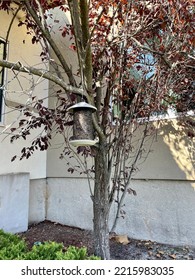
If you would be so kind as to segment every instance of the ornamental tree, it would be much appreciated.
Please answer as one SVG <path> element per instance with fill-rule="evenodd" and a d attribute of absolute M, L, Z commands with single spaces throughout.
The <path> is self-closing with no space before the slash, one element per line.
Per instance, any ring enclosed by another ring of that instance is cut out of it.
<path fill-rule="evenodd" d="M 21 9 L 25 14 L 24 20 L 19 22 L 18 27 L 25 25 L 28 33 L 32 38 L 32 44 L 41 44 L 42 48 L 41 56 L 43 63 L 49 63 L 51 67 L 47 70 L 26 65 L 14 61 L 0 60 L 0 66 L 15 71 L 27 73 L 32 77 L 37 76 L 50 81 L 51 85 L 55 85 L 55 91 L 51 94 L 55 96 L 56 104 L 55 109 L 44 105 L 43 100 L 29 94 L 30 106 L 22 105 L 15 109 L 23 113 L 17 126 L 13 126 L 3 132 L 11 134 L 11 142 L 21 138 L 27 139 L 33 129 L 43 129 L 32 143 L 22 149 L 19 159 L 28 158 L 37 150 L 46 150 L 52 142 L 52 134 L 61 134 L 64 138 L 64 152 L 59 157 L 68 159 L 75 155 L 78 165 L 67 168 L 72 173 L 82 168 L 88 178 L 91 186 L 91 179 L 95 185 L 91 189 L 91 198 L 93 202 L 93 213 L 95 253 L 105 259 L 110 259 L 109 240 L 109 230 L 115 231 L 117 220 L 124 214 L 123 205 L 125 194 L 137 194 L 129 186 L 130 181 L 139 164 L 147 158 L 154 134 L 154 127 L 151 120 L 158 115 L 165 115 L 168 110 L 179 112 L 180 125 L 189 124 L 188 136 L 194 137 L 193 131 L 194 121 L 185 117 L 186 112 L 194 110 L 194 43 L 194 11 L 193 0 L 161 0 L 141 1 L 125 0 L 119 1 L 85 0 L 81 1 L 71 0 L 23 0 L 19 1 L 1 1 L 0 9 L 13 14 L 13 20 Z M 99 139 L 96 146 L 72 148 L 69 143 L 70 132 L 73 122 L 67 108 L 78 101 L 84 101 L 96 107 L 97 111 L 92 114 L 92 123 L 95 135 Z M 55 36 L 64 37 L 66 41 L 66 45 L 74 51 L 78 66 L 76 71 L 72 69 L 65 52 L 59 46 L 54 38 L 54 27 L 57 22 L 63 22 L 55 32 Z M 108 225 L 110 209 L 113 202 L 117 204 L 117 214 L 111 230 Z M 92 157 L 92 165 L 87 166 L 87 157 Z M 8 40 L 12 22 L 5 38 Z M 61 13 L 56 13 L 57 6 Z M 17 159 L 17 154 L 12 160 Z"/>

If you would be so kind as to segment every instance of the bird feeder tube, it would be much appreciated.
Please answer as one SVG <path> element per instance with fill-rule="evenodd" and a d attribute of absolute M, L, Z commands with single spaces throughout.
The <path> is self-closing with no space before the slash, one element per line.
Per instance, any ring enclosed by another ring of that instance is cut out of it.
<path fill-rule="evenodd" d="M 76 104 L 68 108 L 68 109 L 73 115 L 73 135 L 69 140 L 70 144 L 74 146 L 90 146 L 94 145 L 98 142 L 96 138 L 95 137 L 95 132 L 93 127 L 92 118 L 92 113 L 94 113 L 97 109 L 93 106 L 85 102 L 80 102 Z"/>

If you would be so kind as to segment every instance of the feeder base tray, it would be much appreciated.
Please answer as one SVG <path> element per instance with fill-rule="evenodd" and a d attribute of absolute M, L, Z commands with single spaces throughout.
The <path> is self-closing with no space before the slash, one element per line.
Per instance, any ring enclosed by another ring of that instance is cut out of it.
<path fill-rule="evenodd" d="M 97 139 L 93 140 L 87 139 L 81 139 L 77 140 L 70 140 L 69 142 L 71 145 L 76 147 L 81 146 L 92 146 L 96 144 L 97 142 L 98 144 L 98 140 Z"/>

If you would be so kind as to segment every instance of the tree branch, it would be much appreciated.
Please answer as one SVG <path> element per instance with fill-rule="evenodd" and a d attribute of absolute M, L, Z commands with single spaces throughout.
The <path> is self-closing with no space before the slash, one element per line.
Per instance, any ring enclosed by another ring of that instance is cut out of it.
<path fill-rule="evenodd" d="M 55 83 L 64 89 L 65 91 L 73 93 L 81 96 L 85 96 L 88 100 L 88 95 L 87 93 L 83 91 L 83 89 L 75 87 L 71 85 L 69 85 L 55 75 L 51 74 L 52 73 L 46 70 L 43 70 L 32 67 L 25 66 L 20 63 L 19 61 L 15 63 L 3 60 L 0 60 L 0 66 L 3 67 L 13 70 L 19 71 L 20 72 L 32 74 L 46 79 L 51 81 Z"/>
<path fill-rule="evenodd" d="M 74 30 L 74 37 L 76 45 L 77 51 L 77 55 L 79 63 L 80 72 L 81 78 L 81 83 L 83 88 L 87 87 L 86 86 L 85 84 L 84 71 L 84 51 L 82 35 L 82 31 L 81 26 L 79 6 L 78 1 L 72 0 L 68 0 L 69 10 L 70 8 L 71 19 Z"/>
<path fill-rule="evenodd" d="M 88 6 L 88 1 L 86 0 L 82 0 L 84 1 L 80 1 L 80 12 L 81 22 L 82 34 L 82 38 L 84 53 L 84 71 L 87 83 L 87 88 L 90 93 L 92 92 L 92 74 L 93 70 L 92 63 L 92 59 L 91 46 L 92 45 L 88 44 L 90 38 L 89 25 Z"/>
<path fill-rule="evenodd" d="M 117 224 L 117 222 L 120 217 L 120 211 L 124 203 L 124 200 L 128 190 L 128 187 L 135 169 L 135 167 L 137 163 L 139 158 L 142 151 L 142 149 L 146 139 L 148 128 L 148 123 L 146 123 L 143 133 L 143 135 L 141 139 L 139 140 L 141 141 L 138 149 L 135 156 L 127 179 L 126 179 L 124 175 L 124 184 L 125 186 L 122 194 L 118 203 L 117 212 L 115 216 L 115 219 L 112 227 L 111 232 L 114 232 Z M 124 169 L 123 170 L 124 172 Z"/>
<path fill-rule="evenodd" d="M 25 5 L 30 14 L 42 33 L 43 37 L 47 40 L 49 44 L 58 58 L 69 79 L 70 83 L 72 86 L 76 86 L 76 82 L 74 78 L 73 74 L 71 70 L 63 56 L 61 52 L 57 46 L 55 42 L 52 38 L 47 27 L 42 25 L 42 24 L 36 12 L 32 7 L 29 2 L 30 1 L 24 0 Z"/>
<path fill-rule="evenodd" d="M 141 49 L 146 50 L 151 53 L 159 55 L 164 61 L 170 69 L 171 67 L 172 69 L 172 66 L 170 62 L 168 61 L 163 52 L 157 51 L 150 48 L 140 43 L 135 37 L 131 36 L 131 39 L 136 43 L 138 47 L 143 48 Z"/>

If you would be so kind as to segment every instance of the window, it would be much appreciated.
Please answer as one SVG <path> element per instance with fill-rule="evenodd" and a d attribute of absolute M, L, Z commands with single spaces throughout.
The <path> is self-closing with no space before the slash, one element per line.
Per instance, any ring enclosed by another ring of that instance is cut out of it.
<path fill-rule="evenodd" d="M 172 119 L 177 118 L 183 115 L 188 116 L 195 116 L 195 82 L 193 81 L 187 85 L 188 84 L 183 83 L 182 93 L 178 92 L 174 92 L 171 88 L 164 94 L 162 95 L 160 100 L 156 94 L 155 87 L 146 94 L 145 89 L 139 92 L 136 103 L 133 108 L 133 114 L 130 118 L 137 117 L 140 121 L 148 119 L 150 121 L 154 121 L 162 119 Z M 137 58 L 138 62 L 135 63 L 133 67 L 129 69 L 129 75 L 126 80 L 123 86 L 123 95 L 120 100 L 117 96 L 117 91 L 111 105 L 113 109 L 113 119 L 121 118 L 128 121 L 130 109 L 132 101 L 136 94 L 136 85 L 142 77 L 146 82 L 150 80 L 155 72 L 156 58 L 150 53 L 146 52 L 141 54 Z M 153 108 L 150 109 L 150 104 L 154 104 Z"/>
<path fill-rule="evenodd" d="M 2 122 L 3 106 L 3 96 L 4 90 L 5 74 L 5 69 L 1 67 L 0 68 L 0 122 Z M 6 42 L 0 38 L 0 60 L 5 59 L 6 55 Z"/>

